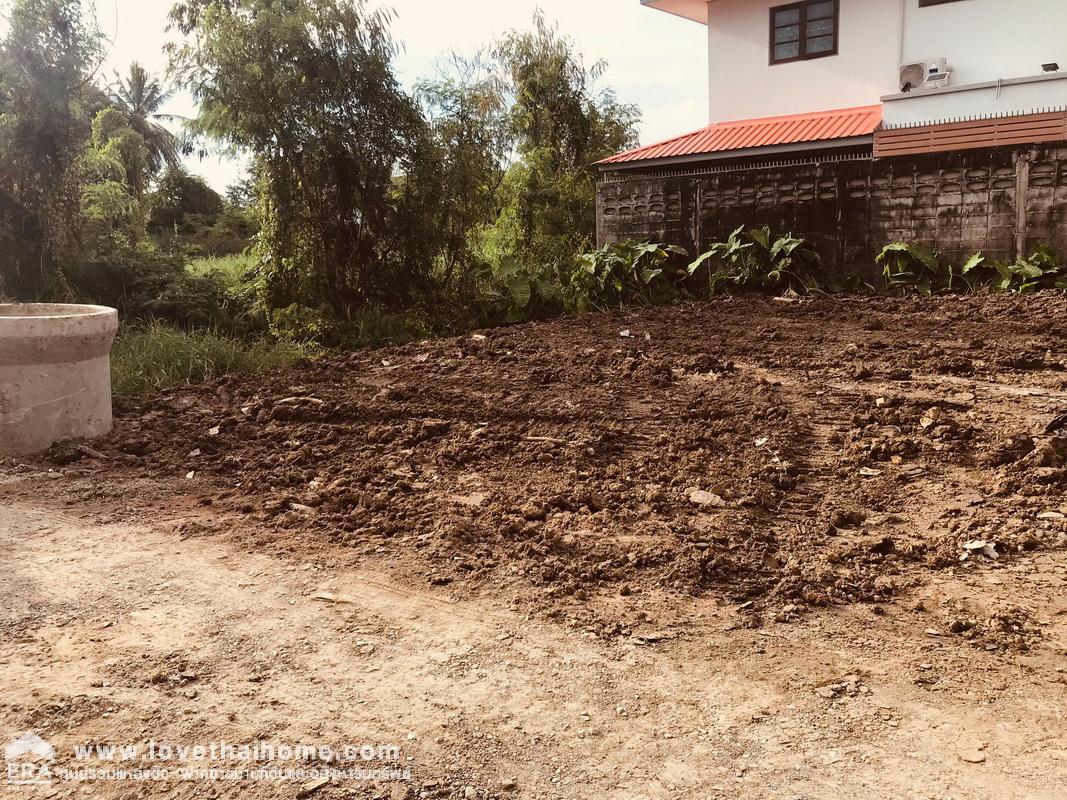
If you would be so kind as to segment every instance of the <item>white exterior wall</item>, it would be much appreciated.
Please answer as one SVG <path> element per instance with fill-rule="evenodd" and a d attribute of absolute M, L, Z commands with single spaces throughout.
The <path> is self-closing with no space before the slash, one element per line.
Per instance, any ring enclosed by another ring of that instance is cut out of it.
<path fill-rule="evenodd" d="M 1044 63 L 1058 62 L 1067 72 L 1067 1 L 1056 0 L 964 0 L 923 8 L 918 8 L 918 0 L 907 0 L 907 5 L 903 51 L 905 62 L 945 56 L 953 70 L 952 85 L 977 83 L 1007 78 L 1016 78 L 1040 74 Z M 892 94 L 896 89 L 892 86 L 882 94 Z M 890 5 L 900 0 L 884 0 Z"/>
<path fill-rule="evenodd" d="M 1067 107 L 1067 73 L 1057 73 L 1051 80 L 1041 75 L 1028 80 L 1010 79 L 1002 84 L 986 82 L 955 88 L 890 96 L 884 99 L 883 121 L 888 126 L 914 125 L 961 119 L 1026 114 L 1049 109 Z"/>
<path fill-rule="evenodd" d="M 952 71 L 950 85 L 942 89 L 900 95 L 891 90 L 885 94 L 884 122 L 891 126 L 995 115 L 1023 114 L 1042 109 L 1067 106 L 1067 3 L 1063 0 L 1013 0 L 1009 5 L 999 0 L 965 0 L 919 9 L 917 0 L 907 0 L 902 51 L 906 63 L 945 56 Z M 1061 72 L 1050 75 L 1041 74 L 1043 63 L 1060 63 Z"/>
<path fill-rule="evenodd" d="M 894 90 L 900 53 L 901 15 L 900 0 L 840 0 L 839 55 L 770 66 L 770 8 L 785 4 L 789 0 L 716 0 L 709 4 L 709 97 L 711 122 L 801 113 L 877 104 L 882 96 Z"/>
<path fill-rule="evenodd" d="M 886 121 L 891 124 L 972 115 L 1019 112 L 1067 103 L 1067 81 L 1047 81 L 1003 91 L 941 91 L 929 96 L 919 93 L 895 100 L 899 64 L 944 56 L 953 70 L 951 87 L 1041 74 L 1041 64 L 1057 61 L 1067 75 L 1067 0 L 960 0 L 920 9 L 917 0 L 840 0 L 839 55 L 771 66 L 769 62 L 770 9 L 789 0 L 711 0 L 708 5 L 709 77 L 710 122 L 716 122 L 877 104 L 886 97 Z"/>

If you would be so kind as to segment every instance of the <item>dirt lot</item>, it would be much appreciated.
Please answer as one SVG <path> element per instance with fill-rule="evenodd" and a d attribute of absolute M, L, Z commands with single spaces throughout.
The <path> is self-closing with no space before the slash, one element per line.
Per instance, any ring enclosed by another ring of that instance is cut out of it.
<path fill-rule="evenodd" d="M 283 372 L 170 391 L 119 405 L 115 434 L 101 442 L 59 445 L 44 457 L 0 469 L 0 529 L 8 567 L 1 573 L 0 718 L 5 737 L 33 729 L 57 746 L 61 766 L 75 743 L 257 741 L 399 743 L 410 782 L 333 781 L 314 797 L 597 798 L 1067 798 L 1067 298 L 1051 294 L 1025 298 L 737 300 L 534 324 L 301 365 Z M 10 786 L 13 796 L 297 797 L 302 782 L 176 783 Z"/>

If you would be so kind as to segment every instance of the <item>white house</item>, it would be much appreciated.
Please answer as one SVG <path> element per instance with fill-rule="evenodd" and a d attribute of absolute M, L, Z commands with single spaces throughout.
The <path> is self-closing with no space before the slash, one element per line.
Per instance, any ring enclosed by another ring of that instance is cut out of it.
<path fill-rule="evenodd" d="M 870 148 L 876 157 L 1067 140 L 1067 0 L 672 0 L 640 0 L 645 7 L 708 26 L 710 127 L 609 158 L 601 167 L 614 171 L 670 164 L 814 150 Z"/>

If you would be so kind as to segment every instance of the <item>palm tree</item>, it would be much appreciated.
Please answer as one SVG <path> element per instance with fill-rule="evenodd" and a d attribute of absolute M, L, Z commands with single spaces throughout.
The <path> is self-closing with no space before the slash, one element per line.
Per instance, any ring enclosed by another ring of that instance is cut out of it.
<path fill-rule="evenodd" d="M 159 109 L 172 97 L 173 92 L 167 89 L 138 62 L 131 62 L 128 75 L 125 79 L 116 74 L 117 82 L 112 91 L 113 99 L 127 117 L 132 127 L 143 136 L 148 150 L 150 173 L 157 174 L 164 166 L 177 167 L 181 162 L 181 147 L 177 137 L 157 121 L 175 119 L 174 115 L 160 114 Z"/>

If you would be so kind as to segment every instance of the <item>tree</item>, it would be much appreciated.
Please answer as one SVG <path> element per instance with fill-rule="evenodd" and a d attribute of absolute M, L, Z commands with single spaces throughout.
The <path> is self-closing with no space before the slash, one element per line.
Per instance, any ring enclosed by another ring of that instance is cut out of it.
<path fill-rule="evenodd" d="M 394 237 L 397 204 L 423 205 L 412 197 L 419 184 L 395 181 L 396 176 L 417 169 L 427 158 L 425 123 L 414 101 L 401 89 L 391 67 L 396 48 L 388 31 L 389 15 L 361 0 L 181 0 L 172 11 L 172 26 L 187 38 L 171 47 L 171 66 L 180 84 L 191 90 L 201 109 L 192 125 L 195 132 L 252 153 L 260 194 L 258 208 L 262 225 L 256 248 L 269 306 L 276 309 L 297 302 L 311 305 L 330 304 L 337 313 L 368 302 L 403 303 L 415 288 L 426 283 L 431 264 L 417 242 Z"/>
<path fill-rule="evenodd" d="M 636 106 L 619 103 L 612 92 L 593 88 L 606 67 L 601 61 L 587 69 L 575 44 L 537 13 L 532 30 L 510 32 L 493 47 L 503 86 L 509 97 L 509 123 L 519 159 L 508 170 L 501 192 L 501 212 L 495 225 L 486 232 L 483 243 L 497 261 L 506 256 L 520 261 L 531 274 L 571 269 L 576 254 L 588 248 L 595 238 L 596 161 L 637 144 L 636 126 L 641 116 Z"/>
<path fill-rule="evenodd" d="M 95 95 L 91 82 L 99 55 L 99 35 L 83 22 L 80 0 L 13 0 L 10 6 L 8 34 L 0 47 L 0 291 L 26 300 L 44 297 L 69 297 L 74 293 L 65 275 L 65 265 L 77 257 L 77 235 L 81 211 L 81 191 L 76 167 L 90 134 L 89 109 Z"/>
<path fill-rule="evenodd" d="M 462 289 L 468 292 L 488 266 L 524 314 L 558 307 L 560 285 L 567 284 L 577 255 L 592 243 L 595 233 L 595 161 L 636 143 L 637 108 L 619 103 L 610 91 L 596 91 L 595 84 L 604 69 L 602 63 L 586 69 L 577 47 L 537 14 L 532 30 L 511 32 L 469 60 L 454 56 L 435 79 L 417 83 L 416 93 L 430 122 L 441 163 L 437 179 L 442 201 L 438 226 L 445 288 L 452 288 L 454 274 L 467 280 Z"/>
<path fill-rule="evenodd" d="M 112 92 L 113 100 L 126 116 L 133 129 L 142 136 L 148 149 L 149 160 L 148 166 L 152 175 L 158 174 L 165 165 L 175 169 L 181 165 L 181 155 L 178 138 L 158 121 L 174 119 L 172 115 L 162 114 L 160 110 L 172 96 L 172 92 L 164 87 L 158 79 L 151 75 L 137 62 L 132 62 L 125 78 L 116 75 L 117 81 Z"/>
<path fill-rule="evenodd" d="M 200 178 L 189 174 L 179 168 L 172 168 L 167 170 L 159 181 L 151 197 L 151 210 L 149 220 L 149 229 L 154 232 L 178 228 L 184 225 L 189 217 L 196 217 L 201 221 L 213 224 L 224 211 L 224 199 Z"/>
<path fill-rule="evenodd" d="M 494 221 L 499 211 L 498 195 L 514 145 L 508 126 L 508 111 L 494 67 L 481 53 L 470 59 L 454 56 L 435 79 L 420 81 L 416 86 L 416 94 L 429 120 L 433 139 L 438 150 L 439 170 L 437 180 L 439 217 L 436 221 L 444 288 L 449 289 L 457 279 L 475 278 L 474 232 Z"/>

